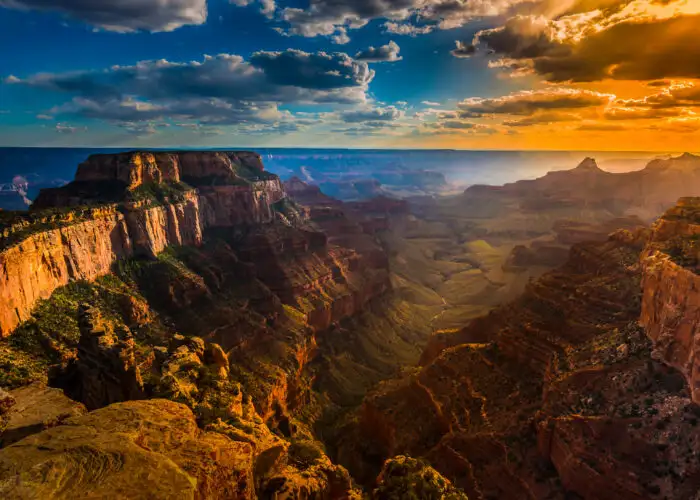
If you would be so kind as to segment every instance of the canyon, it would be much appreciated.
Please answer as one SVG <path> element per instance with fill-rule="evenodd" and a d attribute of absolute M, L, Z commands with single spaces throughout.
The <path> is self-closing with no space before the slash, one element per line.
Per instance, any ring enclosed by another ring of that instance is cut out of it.
<path fill-rule="evenodd" d="M 151 489 L 155 498 L 432 498 L 507 499 L 692 498 L 700 484 L 700 463 L 696 454 L 699 376 L 695 360 L 698 313 L 699 198 L 681 198 L 696 194 L 700 179 L 700 158 L 689 155 L 656 161 L 636 173 L 610 174 L 587 158 L 577 168 L 503 186 L 474 186 L 455 196 L 397 199 L 380 195 L 363 201 L 342 202 L 295 176 L 284 182 L 265 170 L 258 154 L 238 151 L 128 152 L 92 156 L 79 166 L 73 183 L 42 191 L 29 213 L 0 212 L 0 405 L 0 491 L 6 498 L 72 498 L 76 490 L 93 496 L 136 497 Z"/>

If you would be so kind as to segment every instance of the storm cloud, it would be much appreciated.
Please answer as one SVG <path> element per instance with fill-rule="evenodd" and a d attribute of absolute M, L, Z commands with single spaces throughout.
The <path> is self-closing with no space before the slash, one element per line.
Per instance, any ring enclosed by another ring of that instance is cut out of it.
<path fill-rule="evenodd" d="M 186 25 L 194 25 L 203 24 L 207 18 L 207 0 L 129 0 L 111 1 L 89 0 L 0 0 L 0 7 L 28 10 L 33 9 L 59 12 L 73 18 L 106 30 L 119 32 L 150 31 L 154 32 L 171 31 Z"/>

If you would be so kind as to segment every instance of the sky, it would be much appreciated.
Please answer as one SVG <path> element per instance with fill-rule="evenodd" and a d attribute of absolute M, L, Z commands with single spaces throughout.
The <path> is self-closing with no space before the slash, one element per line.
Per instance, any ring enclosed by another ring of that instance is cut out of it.
<path fill-rule="evenodd" d="M 183 147 L 307 147 L 698 151 L 700 121 L 700 0 L 71 0 L 0 0 L 0 146 Z"/>

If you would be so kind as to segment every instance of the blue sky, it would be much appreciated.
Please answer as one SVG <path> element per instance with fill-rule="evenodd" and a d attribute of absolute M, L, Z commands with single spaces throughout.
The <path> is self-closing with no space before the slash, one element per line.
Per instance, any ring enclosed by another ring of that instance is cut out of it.
<path fill-rule="evenodd" d="M 693 62 L 697 49 L 678 50 L 678 41 L 659 43 L 660 51 L 673 50 L 672 55 L 648 54 L 647 59 L 671 57 L 686 65 L 683 70 L 666 63 L 661 70 L 650 71 L 630 44 L 609 60 L 586 51 L 586 44 L 602 43 L 594 38 L 647 21 L 649 33 L 660 32 L 663 23 L 693 23 L 700 8 L 693 0 L 670 1 L 682 7 L 658 13 L 652 0 L 569 0 L 566 8 L 555 8 L 550 0 L 309 0 L 305 1 L 235 0 L 129 0 L 102 3 L 98 10 L 91 0 L 0 0 L 0 145 L 173 146 L 252 146 L 491 147 L 538 147 L 545 134 L 553 134 L 563 147 L 578 139 L 593 148 L 616 137 L 623 141 L 632 126 L 658 134 L 695 133 L 696 79 L 700 70 Z M 694 94 L 662 113 L 646 97 Z M 613 68 L 632 68 L 617 76 Z M 666 85 L 648 85 L 668 78 Z"/>

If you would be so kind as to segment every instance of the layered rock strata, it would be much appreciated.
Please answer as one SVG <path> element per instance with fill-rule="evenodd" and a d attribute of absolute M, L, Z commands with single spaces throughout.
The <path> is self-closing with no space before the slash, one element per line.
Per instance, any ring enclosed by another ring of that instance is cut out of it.
<path fill-rule="evenodd" d="M 37 300 L 48 298 L 55 289 L 75 280 L 92 280 L 109 272 L 115 261 L 134 256 L 155 257 L 170 245 L 201 245 L 205 228 L 271 223 L 276 217 L 275 205 L 286 196 L 278 178 L 264 171 L 259 155 L 246 152 L 204 152 L 154 153 L 134 152 L 115 155 L 95 155 L 79 166 L 74 182 L 62 188 L 44 190 L 35 203 L 36 210 L 28 220 L 6 224 L 0 242 L 0 335 L 6 336 L 19 324 L 28 319 Z M 177 184 L 177 190 L 170 189 L 170 183 L 179 183 L 185 179 L 197 188 Z M 89 203 L 99 208 L 77 209 Z"/>
<path fill-rule="evenodd" d="M 655 352 L 659 359 L 678 369 L 686 377 L 694 402 L 700 402 L 700 293 L 700 277 L 698 273 L 700 261 L 700 198 L 682 198 L 676 206 L 665 213 L 654 226 L 651 240 L 643 255 L 643 291 L 641 320 L 654 344 Z"/>

